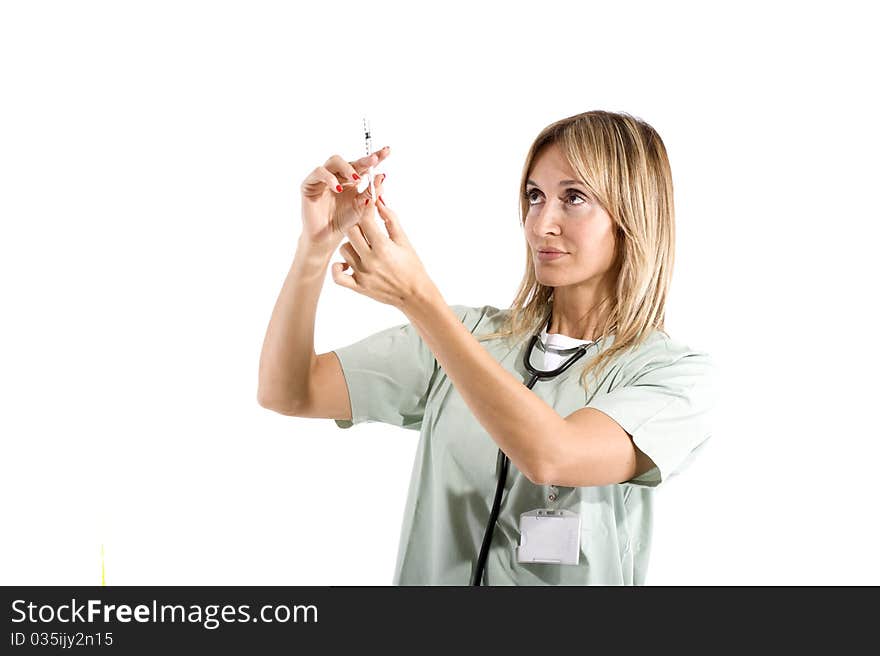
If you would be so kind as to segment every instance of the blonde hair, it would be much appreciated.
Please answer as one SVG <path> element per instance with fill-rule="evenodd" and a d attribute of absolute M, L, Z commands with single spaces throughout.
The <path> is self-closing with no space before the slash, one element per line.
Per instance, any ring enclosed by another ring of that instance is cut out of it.
<path fill-rule="evenodd" d="M 628 114 L 596 110 L 564 118 L 545 127 L 535 139 L 526 157 L 520 184 L 520 225 L 524 226 L 529 207 L 526 184 L 534 158 L 545 145 L 554 144 L 558 146 L 581 181 L 610 216 L 615 226 L 617 246 L 614 268 L 618 271 L 615 290 L 599 328 L 602 336 L 614 334 L 613 345 L 584 365 L 579 381 L 584 388 L 587 375 L 602 368 L 621 352 L 638 347 L 655 329 L 664 333 L 665 304 L 674 264 L 674 210 L 672 177 L 666 149 L 658 133 L 647 123 Z M 537 282 L 531 249 L 526 241 L 526 267 L 519 289 L 500 331 L 475 336 L 480 340 L 502 337 L 519 341 L 545 324 L 552 308 L 553 288 Z"/>

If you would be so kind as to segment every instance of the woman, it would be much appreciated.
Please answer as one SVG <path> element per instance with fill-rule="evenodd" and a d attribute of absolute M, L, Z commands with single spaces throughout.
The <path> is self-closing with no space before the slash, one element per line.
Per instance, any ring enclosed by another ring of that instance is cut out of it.
<path fill-rule="evenodd" d="M 716 400 L 715 365 L 709 356 L 670 338 L 664 331 L 664 306 L 673 265 L 674 219 L 672 178 L 664 144 L 651 126 L 627 114 L 593 111 L 556 121 L 538 134 L 526 158 L 521 183 L 521 222 L 526 242 L 526 271 L 511 309 L 448 305 L 424 269 L 397 217 L 381 198 L 384 177 L 377 183 L 377 199 L 356 190 L 358 176 L 388 156 L 389 148 L 351 163 L 335 155 L 303 181 L 303 230 L 294 260 L 272 316 L 261 355 L 259 400 L 262 406 L 290 416 L 333 418 L 342 429 L 370 420 L 421 431 L 402 527 L 394 584 L 436 585 L 644 584 L 650 549 L 653 492 L 657 486 L 685 468 L 710 434 L 709 414 Z M 335 283 L 400 309 L 410 321 L 317 357 L 312 347 L 316 305 L 329 260 L 344 234 L 348 238 L 331 270 Z M 551 370 L 582 355 L 578 362 L 553 378 L 537 379 L 532 370 Z M 386 235 L 372 218 L 374 206 L 385 223 Z M 535 354 L 530 349 L 533 333 L 541 333 Z"/>

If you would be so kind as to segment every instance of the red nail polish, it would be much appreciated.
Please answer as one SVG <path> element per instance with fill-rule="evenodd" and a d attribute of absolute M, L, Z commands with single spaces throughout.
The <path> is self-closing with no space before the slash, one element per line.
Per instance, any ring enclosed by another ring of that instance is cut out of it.
<path fill-rule="evenodd" d="M 369 200 L 371 199 L 367 198 L 365 201 L 365 206 L 369 204 Z"/>
<path fill-rule="evenodd" d="M 352 177 L 354 180 L 358 180 L 361 178 L 355 173 L 354 174 L 353 172 Z"/>
<path fill-rule="evenodd" d="M 379 195 L 379 200 L 384 206 L 385 204 L 385 202 L 381 195 Z"/>
<path fill-rule="evenodd" d="M 336 189 L 336 191 L 341 192 L 343 191 L 343 189 L 341 185 L 337 184 Z"/>

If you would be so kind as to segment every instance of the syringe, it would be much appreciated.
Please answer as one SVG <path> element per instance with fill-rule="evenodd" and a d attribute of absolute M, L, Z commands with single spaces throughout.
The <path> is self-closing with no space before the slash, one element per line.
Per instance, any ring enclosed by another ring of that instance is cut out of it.
<path fill-rule="evenodd" d="M 365 141 L 366 155 L 369 156 L 372 154 L 372 143 L 370 125 L 366 117 L 364 117 L 363 122 Z M 373 167 L 371 166 L 368 170 L 368 175 L 371 198 L 375 198 L 375 193 L 373 181 Z"/>

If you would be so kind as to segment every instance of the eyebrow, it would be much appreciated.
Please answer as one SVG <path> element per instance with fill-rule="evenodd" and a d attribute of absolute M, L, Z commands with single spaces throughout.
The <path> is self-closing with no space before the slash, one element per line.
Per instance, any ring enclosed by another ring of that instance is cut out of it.
<path fill-rule="evenodd" d="M 559 186 L 567 185 L 572 184 L 584 186 L 582 182 L 575 180 L 567 179 L 569 180 L 563 180 L 559 182 Z M 529 179 L 526 184 L 534 185 L 535 186 L 539 186 L 533 180 Z"/>

